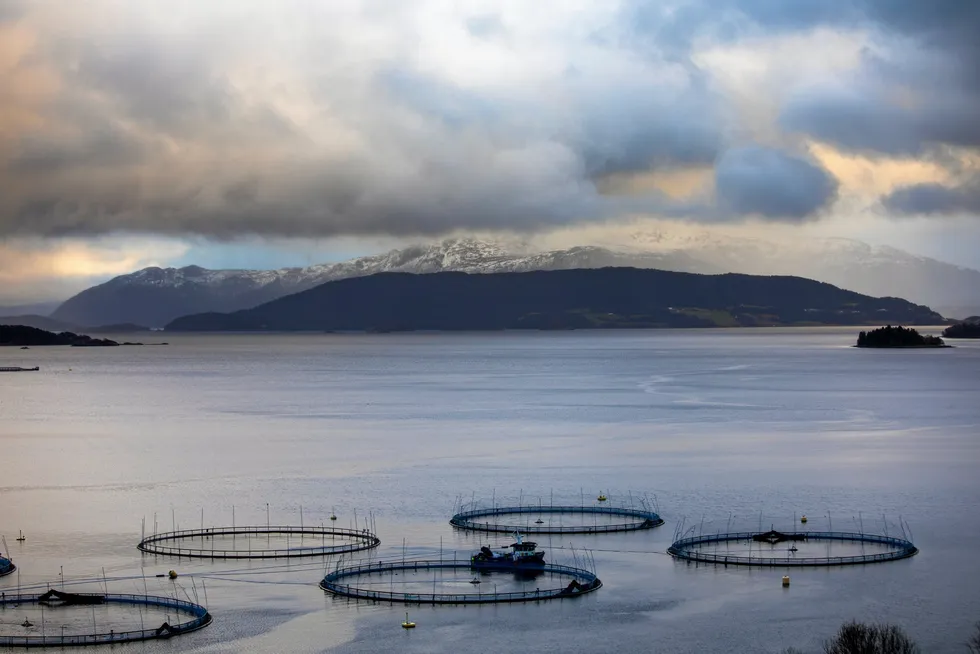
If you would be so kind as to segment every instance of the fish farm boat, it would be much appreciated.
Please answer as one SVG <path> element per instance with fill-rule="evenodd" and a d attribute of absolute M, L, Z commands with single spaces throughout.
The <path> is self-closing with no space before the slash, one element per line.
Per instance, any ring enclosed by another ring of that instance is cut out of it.
<path fill-rule="evenodd" d="M 495 552 L 489 547 L 483 546 L 480 551 L 471 557 L 471 567 L 479 569 L 495 569 L 499 570 L 516 569 L 520 570 L 544 566 L 544 551 L 536 551 L 537 543 L 529 541 L 524 542 L 519 532 L 515 532 L 515 542 L 509 546 L 511 551 L 504 550 Z"/>

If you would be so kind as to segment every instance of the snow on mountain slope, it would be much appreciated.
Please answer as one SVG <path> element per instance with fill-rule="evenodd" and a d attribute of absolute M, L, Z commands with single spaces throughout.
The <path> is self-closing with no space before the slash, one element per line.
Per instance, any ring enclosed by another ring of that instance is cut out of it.
<path fill-rule="evenodd" d="M 582 247 L 528 254 L 511 254 L 494 243 L 472 239 L 451 239 L 438 244 L 413 246 L 343 262 L 277 270 L 210 270 L 195 266 L 180 268 L 148 268 L 116 278 L 78 294 L 61 305 L 51 317 L 76 324 L 91 325 L 126 322 L 151 326 L 161 326 L 182 315 L 211 311 L 231 311 L 251 307 L 287 294 L 298 292 L 329 281 L 384 272 L 429 273 L 443 271 L 460 271 L 472 273 L 510 272 L 614 266 L 652 267 L 691 272 L 707 272 L 711 267 L 682 253 L 620 253 L 597 247 Z"/>
<path fill-rule="evenodd" d="M 791 242 L 733 236 L 706 231 L 641 231 L 631 234 L 625 242 L 528 252 L 527 245 L 472 239 L 452 239 L 430 245 L 417 245 L 342 262 L 276 270 L 210 270 L 194 266 L 179 268 L 149 268 L 115 278 L 68 299 L 51 316 L 80 326 L 127 322 L 158 327 L 181 315 L 212 311 L 231 311 L 247 308 L 330 281 L 382 272 L 429 273 L 443 271 L 482 273 L 625 266 L 705 273 L 736 272 L 755 274 L 788 274 L 811 278 L 874 296 L 897 296 L 943 311 L 943 307 L 980 307 L 980 273 L 886 247 L 877 247 L 847 239 L 808 239 Z"/>

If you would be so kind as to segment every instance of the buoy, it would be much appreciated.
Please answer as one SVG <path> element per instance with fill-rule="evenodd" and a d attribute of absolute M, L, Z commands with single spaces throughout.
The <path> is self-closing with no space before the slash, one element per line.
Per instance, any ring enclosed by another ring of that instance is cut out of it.
<path fill-rule="evenodd" d="M 17 539 L 16 540 L 20 542 L 22 542 L 26 540 L 21 530 L 19 530 L 19 535 Z"/>
<path fill-rule="evenodd" d="M 802 516 L 800 520 L 801 523 L 806 524 L 807 522 L 807 518 L 805 514 Z"/>
<path fill-rule="evenodd" d="M 409 629 L 417 627 L 416 626 L 415 622 L 413 622 L 409 621 L 408 616 L 408 612 L 406 612 L 406 616 L 404 621 L 401 626 L 406 629 Z"/>
<path fill-rule="evenodd" d="M 483 583 L 481 581 L 480 579 L 474 578 L 469 583 L 474 585 Z"/>
<path fill-rule="evenodd" d="M 787 574 L 782 577 L 782 586 L 785 587 L 789 587 L 790 583 L 790 578 Z"/>
<path fill-rule="evenodd" d="M 597 501 L 602 502 L 604 502 L 608 500 L 607 496 L 600 492 L 600 493 L 597 498 Z"/>
<path fill-rule="evenodd" d="M 539 518 L 535 522 L 535 524 L 543 524 L 543 520 Z"/>
<path fill-rule="evenodd" d="M 330 518 L 331 521 L 336 521 L 337 519 L 337 517 L 335 513 L 335 509 L 334 511 L 332 511 Z"/>
<path fill-rule="evenodd" d="M 26 628 L 28 628 L 33 627 L 33 623 L 32 623 L 27 619 L 25 618 L 24 622 L 20 625 Z"/>
<path fill-rule="evenodd" d="M 170 570 L 168 574 L 169 578 L 171 579 L 175 579 L 179 576 L 178 575 L 175 570 Z"/>

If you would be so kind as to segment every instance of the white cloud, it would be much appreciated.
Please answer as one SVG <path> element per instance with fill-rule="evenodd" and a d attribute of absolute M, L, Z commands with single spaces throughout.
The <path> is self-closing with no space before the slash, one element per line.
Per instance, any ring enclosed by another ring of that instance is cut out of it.
<path fill-rule="evenodd" d="M 105 278 L 130 272 L 147 266 L 162 265 L 186 252 L 188 247 L 185 243 L 160 239 L 105 238 L 96 241 L 72 239 L 49 241 L 34 239 L 12 239 L 0 240 L 0 304 L 63 299 Z"/>

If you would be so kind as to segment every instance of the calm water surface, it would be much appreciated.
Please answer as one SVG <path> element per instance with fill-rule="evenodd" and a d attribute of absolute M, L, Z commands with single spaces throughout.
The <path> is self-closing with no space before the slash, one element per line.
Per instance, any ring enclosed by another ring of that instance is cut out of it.
<path fill-rule="evenodd" d="M 0 365 L 42 366 L 39 373 L 0 374 L 0 528 L 21 574 L 0 579 L 0 591 L 45 584 L 92 591 L 104 575 L 111 592 L 143 592 L 174 593 L 174 585 L 153 575 L 177 569 L 177 594 L 206 597 L 216 622 L 203 631 L 164 643 L 131 646 L 134 651 L 249 652 L 557 652 L 580 646 L 596 652 L 777 652 L 791 646 L 814 653 L 845 619 L 886 620 L 904 626 L 927 652 L 959 652 L 980 612 L 980 392 L 980 343 L 962 343 L 954 350 L 868 351 L 850 348 L 855 330 L 650 331 L 603 333 L 226 336 L 150 335 L 142 340 L 168 340 L 169 347 L 0 349 Z M 590 550 L 605 587 L 589 596 L 561 602 L 509 606 L 410 608 L 416 630 L 401 630 L 404 607 L 334 600 L 315 586 L 332 560 L 205 562 L 141 556 L 135 547 L 145 519 L 147 531 L 231 524 L 277 524 L 322 523 L 335 511 L 342 527 L 371 516 L 383 542 L 374 559 L 449 555 L 508 539 L 454 532 L 447 522 L 458 499 L 522 497 L 527 501 L 591 502 L 599 491 L 655 501 L 668 524 L 653 531 L 603 536 L 537 537 L 549 560 L 573 563 Z M 804 512 L 812 527 L 865 528 L 907 520 L 922 553 L 906 561 L 853 568 L 794 570 L 790 589 L 780 587 L 781 570 L 697 567 L 675 562 L 663 553 L 679 525 L 710 531 L 766 523 L 787 528 Z M 8 634 L 23 617 L 0 612 L 0 630 Z"/>

